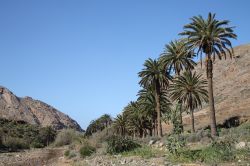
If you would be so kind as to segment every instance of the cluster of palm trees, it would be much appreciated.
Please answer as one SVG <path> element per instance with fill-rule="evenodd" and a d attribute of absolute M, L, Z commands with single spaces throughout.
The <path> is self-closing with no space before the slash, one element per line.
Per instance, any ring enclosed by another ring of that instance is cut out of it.
<path fill-rule="evenodd" d="M 225 58 L 228 54 L 232 59 L 233 53 L 233 48 L 230 39 L 236 39 L 237 37 L 233 31 L 233 27 L 229 27 L 229 20 L 224 20 L 220 21 L 215 18 L 215 14 L 208 13 L 208 19 L 205 19 L 201 16 L 195 16 L 191 18 L 191 22 L 184 26 L 184 31 L 179 34 L 183 38 L 173 41 L 166 45 L 165 49 L 158 59 L 147 59 L 144 64 L 144 68 L 138 74 L 141 79 L 139 83 L 142 88 L 138 93 L 138 97 L 137 101 L 131 102 L 125 107 L 122 113 L 115 118 L 114 122 L 114 126 L 119 134 L 124 135 L 130 135 L 142 137 L 146 135 L 155 135 L 162 136 L 162 120 L 167 119 L 163 117 L 173 118 L 171 114 L 175 113 L 175 121 L 178 121 L 180 127 L 180 131 L 183 131 L 182 118 L 182 113 L 185 111 L 190 113 L 192 125 L 192 132 L 195 132 L 194 119 L 194 110 L 209 101 L 211 128 L 211 136 L 217 136 L 213 89 L 213 62 L 217 56 L 220 59 Z M 200 57 L 200 62 L 202 67 L 203 56 L 205 57 L 206 75 L 206 81 L 202 75 L 198 74 L 193 70 L 196 64 L 193 59 L 196 57 Z"/>
<path fill-rule="evenodd" d="M 112 123 L 112 117 L 110 115 L 106 114 L 103 115 L 99 118 L 95 120 L 91 121 L 85 132 L 86 137 L 87 136 L 91 136 L 93 133 L 104 130 L 104 129 L 109 127 Z"/>

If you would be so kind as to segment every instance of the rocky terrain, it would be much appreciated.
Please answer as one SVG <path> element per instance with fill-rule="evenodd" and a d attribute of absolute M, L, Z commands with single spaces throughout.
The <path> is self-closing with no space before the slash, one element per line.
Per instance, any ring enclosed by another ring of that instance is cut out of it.
<path fill-rule="evenodd" d="M 35 124 L 39 125 L 43 127 L 47 126 L 51 126 L 55 129 L 57 130 L 65 128 L 73 128 L 79 131 L 83 131 L 79 125 L 76 121 L 72 119 L 68 116 L 49 105 L 45 103 L 38 100 L 35 100 L 30 97 L 25 97 L 23 98 L 15 96 L 11 91 L 4 87 L 0 86 L 0 118 L 4 118 L 6 119 L 19 121 L 23 121 L 27 122 L 31 124 Z"/>
<path fill-rule="evenodd" d="M 231 60 L 229 56 L 225 59 L 220 60 L 218 59 L 215 60 L 213 70 L 213 86 L 214 90 L 215 104 L 217 123 L 220 124 L 226 123 L 225 122 L 230 119 L 237 119 L 242 122 L 250 119 L 250 44 L 242 45 L 234 48 L 235 55 Z M 202 109 L 197 110 L 195 114 L 195 124 L 196 128 L 201 128 L 206 127 L 210 124 L 209 113 L 209 109 L 208 104 L 205 104 Z M 185 115 L 183 119 L 184 126 L 186 129 L 190 129 L 190 125 L 191 123 L 189 115 Z M 200 64 L 198 64 L 195 70 L 199 73 L 202 73 L 205 78 L 206 74 L 204 63 L 202 69 Z M 165 132 L 168 132 L 172 126 L 164 124 Z"/>

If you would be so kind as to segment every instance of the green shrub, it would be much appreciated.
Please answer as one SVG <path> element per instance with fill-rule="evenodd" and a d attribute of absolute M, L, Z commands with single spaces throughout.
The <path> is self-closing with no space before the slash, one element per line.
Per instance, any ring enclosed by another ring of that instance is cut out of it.
<path fill-rule="evenodd" d="M 61 131 L 57 134 L 54 144 L 55 142 L 55 146 L 62 146 L 71 144 L 78 136 L 79 135 L 75 130 L 71 129 L 65 129 Z"/>
<path fill-rule="evenodd" d="M 178 156 L 174 154 L 169 154 L 171 155 L 167 157 L 171 160 L 171 161 L 180 163 L 181 162 L 187 163 L 189 162 L 200 161 L 200 156 L 199 158 L 201 150 L 193 150 L 182 148 L 184 149 L 179 149 L 178 154 Z"/>
<path fill-rule="evenodd" d="M 11 150 L 9 151 L 17 151 L 19 149 L 28 149 L 29 147 L 29 146 L 23 139 L 14 137 L 10 137 L 6 139 L 4 143 L 5 146 Z"/>
<path fill-rule="evenodd" d="M 221 161 L 229 161 L 233 160 L 234 157 L 232 149 L 232 144 L 228 141 L 222 141 L 218 142 L 213 142 L 212 145 L 209 146 L 201 150 L 200 156 L 201 160 L 206 162 L 207 163 L 215 163 Z"/>
<path fill-rule="evenodd" d="M 150 148 L 152 147 L 146 146 L 142 146 L 144 147 L 135 148 L 134 150 L 128 151 L 122 153 L 123 156 L 139 156 L 144 158 L 148 158 L 157 157 L 161 156 L 163 153 L 161 150 Z"/>
<path fill-rule="evenodd" d="M 15 121 L 11 120 L 3 119 L 0 118 L 0 134 L 3 142 L 1 147 L 1 145 L 0 144 L 0 148 L 7 150 L 8 150 L 8 148 L 11 150 L 15 150 L 32 147 L 36 148 L 40 148 L 45 146 L 52 142 L 54 139 L 56 134 L 55 130 L 50 127 L 41 127 L 37 125 L 32 125 L 27 123 L 23 121 Z"/>
<path fill-rule="evenodd" d="M 66 150 L 64 153 L 64 156 L 68 157 L 70 153 L 70 150 Z"/>
<path fill-rule="evenodd" d="M 183 136 L 181 135 L 170 135 L 167 139 L 167 147 L 170 153 L 171 153 L 175 155 L 179 156 L 179 152 L 185 145 L 185 140 Z"/>
<path fill-rule="evenodd" d="M 82 148 L 81 146 L 79 153 L 80 152 L 81 157 L 83 157 L 83 158 L 87 156 L 89 156 L 94 153 L 96 149 L 95 148 L 91 146 L 86 144 L 86 146 L 85 144 Z"/>
<path fill-rule="evenodd" d="M 39 133 L 39 137 L 40 143 L 44 145 L 45 146 L 47 146 L 55 140 L 56 136 L 56 132 L 52 127 L 48 126 L 46 127 L 40 128 Z"/>
<path fill-rule="evenodd" d="M 125 138 L 120 136 L 112 136 L 108 139 L 107 144 L 107 152 L 111 154 L 121 153 L 126 151 L 130 151 L 138 147 L 140 147 L 140 145 L 129 138 Z"/>
<path fill-rule="evenodd" d="M 184 149 L 183 148 L 179 149 L 178 154 L 179 155 L 177 155 L 173 153 L 170 157 L 170 159 L 180 162 L 191 162 L 198 161 L 212 164 L 221 162 L 230 161 L 234 160 L 235 158 L 234 152 L 232 146 L 232 144 L 228 141 L 216 141 L 218 142 L 213 142 L 210 146 L 200 149 L 196 150 Z"/>
<path fill-rule="evenodd" d="M 44 146 L 44 144 L 38 141 L 34 141 L 29 145 L 33 148 L 43 148 Z"/>

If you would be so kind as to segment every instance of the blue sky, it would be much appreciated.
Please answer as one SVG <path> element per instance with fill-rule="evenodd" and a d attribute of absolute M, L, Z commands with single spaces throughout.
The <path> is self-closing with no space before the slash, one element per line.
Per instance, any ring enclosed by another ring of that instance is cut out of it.
<path fill-rule="evenodd" d="M 233 42 L 234 46 L 242 44 L 250 43 L 250 24 L 249 20 L 250 14 L 249 8 L 250 1 L 238 0 L 219 0 L 191 0 L 187 1 L 181 0 L 174 0 L 170 1 L 162 0 L 155 1 L 151 0 L 67 0 L 44 0 L 40 1 L 28 0 L 0 0 L 0 57 L 1 61 L 0 84 L 8 88 L 19 96 L 30 96 L 35 99 L 41 100 L 51 105 L 75 119 L 85 129 L 89 122 L 107 112 L 113 116 L 118 114 L 129 101 L 134 100 L 139 89 L 137 73 L 142 69 L 144 60 L 150 57 L 156 59 L 163 50 L 165 44 L 174 39 L 178 38 L 178 33 L 182 31 L 183 24 L 189 23 L 189 18 L 199 14 L 206 16 L 210 11 L 217 13 L 217 19 L 231 19 L 231 25 L 236 26 L 235 31 L 238 35 L 238 40 Z"/>

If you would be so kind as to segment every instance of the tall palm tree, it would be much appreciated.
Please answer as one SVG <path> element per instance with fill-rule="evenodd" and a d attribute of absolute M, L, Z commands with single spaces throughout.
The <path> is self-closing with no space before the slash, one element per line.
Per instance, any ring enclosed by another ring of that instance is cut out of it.
<path fill-rule="evenodd" d="M 154 60 L 150 58 L 144 62 L 144 69 L 140 72 L 138 74 L 141 79 L 139 83 L 139 84 L 145 88 L 149 87 L 153 87 L 155 95 L 156 106 L 157 118 L 157 124 L 158 136 L 162 137 L 161 136 L 163 135 L 162 132 L 161 118 L 161 114 L 160 107 L 161 109 L 160 102 L 160 97 L 161 89 L 167 88 L 168 84 L 169 86 L 169 81 L 167 80 L 171 77 L 168 75 L 166 77 L 164 67 L 158 60 Z"/>
<path fill-rule="evenodd" d="M 210 110 L 211 128 L 211 136 L 217 136 L 216 126 L 216 122 L 214 102 L 213 89 L 213 62 L 216 56 L 220 59 L 223 57 L 226 58 L 226 54 L 227 52 L 231 58 L 233 55 L 233 49 L 231 44 L 230 39 L 236 39 L 237 35 L 233 31 L 233 27 L 229 27 L 229 20 L 224 20 L 220 21 L 215 18 L 215 14 L 209 13 L 207 19 L 205 19 L 201 16 L 195 16 L 191 18 L 191 23 L 184 26 L 184 32 L 180 33 L 180 35 L 187 36 L 187 46 L 193 49 L 197 48 L 197 56 L 199 53 L 201 58 L 204 52 L 206 56 L 206 70 L 208 83 L 209 101 Z"/>
<path fill-rule="evenodd" d="M 182 101 L 182 102 L 186 107 L 186 108 L 190 110 L 191 119 L 192 127 L 192 132 L 195 132 L 194 121 L 194 113 L 193 115 L 194 109 L 195 109 L 202 106 L 202 102 L 207 102 L 208 100 L 208 96 L 206 88 L 207 84 L 207 81 L 201 78 L 201 75 L 196 74 L 196 72 L 192 73 L 191 71 L 186 71 L 181 75 L 177 77 L 173 80 L 173 84 L 170 85 L 169 90 L 170 90 L 172 99 L 175 100 Z"/>
<path fill-rule="evenodd" d="M 192 59 L 194 55 L 192 50 L 188 49 L 188 48 L 185 43 L 184 40 L 178 40 L 180 41 L 174 40 L 176 41 L 171 41 L 167 46 L 166 44 L 165 49 L 164 51 L 161 55 L 160 59 L 163 64 L 168 72 L 169 73 L 173 72 L 178 76 L 180 75 L 181 71 L 185 70 L 189 70 L 193 69 L 196 64 Z M 180 116 L 179 114 L 180 119 L 181 131 L 183 131 L 182 118 L 182 110 L 181 101 L 178 101 L 180 106 L 180 111 L 179 109 Z"/>

